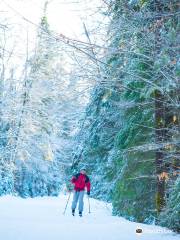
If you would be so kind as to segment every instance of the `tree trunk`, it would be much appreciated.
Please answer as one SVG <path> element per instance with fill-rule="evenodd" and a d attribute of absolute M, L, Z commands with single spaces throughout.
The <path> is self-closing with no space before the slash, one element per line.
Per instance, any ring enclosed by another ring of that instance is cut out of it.
<path fill-rule="evenodd" d="M 156 90 L 155 93 L 155 134 L 157 147 L 156 154 L 155 164 L 156 164 L 157 184 L 156 203 L 157 212 L 159 213 L 165 204 L 165 180 L 162 173 L 165 172 L 165 167 L 163 159 L 164 159 L 164 148 L 163 146 L 165 138 L 165 119 L 164 98 L 162 94 L 159 90 Z"/>

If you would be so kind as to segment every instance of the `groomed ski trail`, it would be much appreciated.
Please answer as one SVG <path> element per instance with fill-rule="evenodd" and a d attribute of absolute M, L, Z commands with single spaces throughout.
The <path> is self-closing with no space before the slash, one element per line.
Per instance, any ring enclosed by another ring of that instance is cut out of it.
<path fill-rule="evenodd" d="M 79 217 L 77 211 L 75 217 L 72 216 L 70 207 L 72 199 L 72 195 L 65 215 L 63 213 L 68 196 L 62 194 L 58 197 L 40 197 L 32 199 L 29 198 L 23 199 L 17 197 L 7 196 L 0 198 L 0 239 L 3 240 L 78 240 L 82 239 L 91 240 L 148 240 L 180 240 L 180 236 L 171 232 L 170 230 L 160 227 L 136 223 L 128 221 L 123 218 L 111 216 L 111 206 L 103 202 L 90 198 L 91 208 L 91 214 L 88 213 L 88 200 L 85 195 L 85 208 L 82 219 Z M 139 235 L 136 234 L 136 228 L 141 228 L 143 232 Z"/>

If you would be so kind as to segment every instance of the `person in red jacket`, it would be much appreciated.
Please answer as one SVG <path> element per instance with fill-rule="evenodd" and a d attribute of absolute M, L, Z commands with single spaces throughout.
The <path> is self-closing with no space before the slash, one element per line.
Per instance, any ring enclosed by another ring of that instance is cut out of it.
<path fill-rule="evenodd" d="M 78 202 L 79 200 L 79 216 L 83 216 L 82 215 L 84 204 L 84 202 L 83 202 L 85 187 L 87 190 L 87 194 L 90 195 L 90 188 L 91 186 L 89 178 L 86 174 L 86 170 L 85 169 L 81 169 L 80 173 L 77 174 L 72 177 L 71 181 L 74 186 L 74 192 L 72 206 L 72 213 L 73 217 L 75 214 L 75 210 Z"/>

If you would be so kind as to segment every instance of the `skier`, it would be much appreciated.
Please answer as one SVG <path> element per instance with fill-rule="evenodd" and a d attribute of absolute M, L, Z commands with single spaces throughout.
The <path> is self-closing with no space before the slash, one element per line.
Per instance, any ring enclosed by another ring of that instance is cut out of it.
<path fill-rule="evenodd" d="M 72 183 L 74 184 L 74 192 L 72 206 L 72 213 L 73 217 L 75 214 L 75 210 L 78 202 L 79 200 L 79 216 L 82 217 L 83 208 L 84 204 L 83 200 L 85 188 L 87 189 L 87 194 L 89 197 L 90 193 L 90 188 L 91 186 L 89 178 L 86 174 L 86 168 L 85 170 L 84 168 L 79 171 L 81 172 L 77 174 L 72 177 L 71 182 Z"/>

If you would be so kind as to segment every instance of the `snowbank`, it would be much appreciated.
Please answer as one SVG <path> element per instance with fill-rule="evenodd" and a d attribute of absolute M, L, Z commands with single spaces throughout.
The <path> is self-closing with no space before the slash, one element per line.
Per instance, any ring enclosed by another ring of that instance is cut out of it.
<path fill-rule="evenodd" d="M 81 239 L 92 240 L 134 240 L 138 239 L 145 240 L 180 240 L 180 236 L 173 233 L 169 230 L 160 227 L 130 222 L 122 218 L 111 216 L 111 206 L 98 200 L 90 199 L 91 205 L 91 214 L 88 213 L 88 202 L 85 195 L 85 209 L 83 217 L 81 219 L 77 214 L 75 217 L 71 216 L 70 202 L 65 215 L 63 215 L 64 208 L 68 197 L 67 195 L 61 195 L 58 197 L 48 197 L 29 199 L 23 199 L 10 196 L 0 197 L 0 239 L 3 240 L 77 240 Z M 136 234 L 136 228 L 142 228 L 142 234 Z M 72 195 L 70 200 L 72 202 Z"/>

